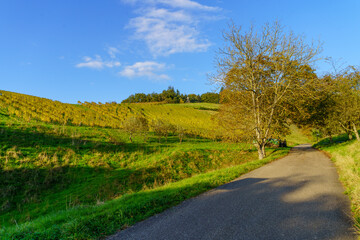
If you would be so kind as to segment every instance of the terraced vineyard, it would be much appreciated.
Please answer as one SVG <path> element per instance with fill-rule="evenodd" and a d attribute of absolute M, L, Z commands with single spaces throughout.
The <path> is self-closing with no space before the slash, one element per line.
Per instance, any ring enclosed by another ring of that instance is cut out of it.
<path fill-rule="evenodd" d="M 8 114 L 16 116 L 23 119 L 28 122 L 32 120 L 36 120 L 48 123 L 64 125 L 118 128 L 123 128 L 124 121 L 134 116 L 144 116 L 151 122 L 160 119 L 165 122 L 182 127 L 186 133 L 199 136 L 211 138 L 221 137 L 224 132 L 211 117 L 218 108 L 218 104 L 205 103 L 197 104 L 172 104 L 150 103 L 129 104 L 103 103 L 86 102 L 77 104 L 67 104 L 43 98 L 5 91 L 1 91 L 0 102 L 0 108 Z"/>

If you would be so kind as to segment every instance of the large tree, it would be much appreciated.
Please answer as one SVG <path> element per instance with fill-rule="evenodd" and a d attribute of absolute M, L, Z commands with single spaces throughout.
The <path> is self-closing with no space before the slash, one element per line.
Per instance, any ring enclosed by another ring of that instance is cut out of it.
<path fill-rule="evenodd" d="M 265 158 L 265 146 L 269 138 L 275 134 L 279 135 L 286 130 L 286 111 L 290 103 L 288 99 L 296 99 L 306 87 L 315 76 L 314 71 L 310 66 L 315 61 L 320 49 L 316 44 L 307 44 L 302 36 L 297 36 L 283 28 L 277 21 L 272 24 L 265 24 L 259 32 L 253 26 L 247 31 L 243 31 L 239 25 L 231 24 L 228 30 L 223 35 L 226 45 L 219 52 L 217 62 L 217 73 L 213 77 L 214 81 L 221 84 L 224 88 L 221 94 L 224 102 L 221 112 L 221 118 L 233 128 L 238 127 L 238 133 L 253 140 L 258 150 L 259 159 Z"/>
<path fill-rule="evenodd" d="M 360 123 L 360 70 L 354 67 L 350 66 L 333 74 L 328 74 L 318 80 L 316 88 L 311 90 L 316 97 L 305 99 L 300 107 L 305 113 L 302 118 L 298 118 L 298 124 L 306 125 L 318 130 L 328 136 L 331 142 L 332 140 L 332 135 L 345 132 L 351 140 L 355 133 L 356 139 L 360 141 L 360 137 L 358 133 L 358 127 Z"/>
<path fill-rule="evenodd" d="M 354 133 L 358 141 L 360 141 L 360 136 L 359 136 L 357 127 L 360 122 L 360 70 L 354 67 L 350 66 L 340 74 L 338 74 L 334 77 L 335 81 L 335 90 L 334 98 L 336 103 L 336 107 L 333 113 L 333 121 L 337 122 L 349 136 L 350 140 L 352 137 L 352 133 Z"/>

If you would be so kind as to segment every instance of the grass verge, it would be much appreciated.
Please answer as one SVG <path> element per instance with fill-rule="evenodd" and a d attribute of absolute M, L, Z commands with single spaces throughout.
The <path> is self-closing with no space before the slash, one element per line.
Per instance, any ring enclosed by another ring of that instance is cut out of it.
<path fill-rule="evenodd" d="M 126 194 L 114 200 L 108 201 L 103 204 L 94 206 L 81 206 L 43 216 L 31 221 L 15 226 L 4 228 L 0 230 L 0 239 L 98 239 L 114 233 L 118 230 L 122 229 L 162 211 L 179 203 L 184 200 L 192 197 L 218 186 L 226 183 L 236 178 L 241 175 L 266 164 L 285 155 L 289 152 L 289 148 L 283 148 L 273 152 L 270 156 L 262 160 L 257 160 L 234 166 L 201 174 L 159 187 L 130 194 Z"/>
<path fill-rule="evenodd" d="M 339 135 L 333 139 L 333 144 L 327 138 L 314 145 L 317 148 L 322 150 L 326 152 L 331 156 L 331 160 L 333 161 L 337 168 L 339 176 L 339 179 L 343 184 L 346 190 L 345 193 L 350 198 L 351 202 L 351 207 L 354 217 L 355 227 L 360 234 L 360 142 L 355 140 L 351 141 L 345 141 L 349 138 L 344 135 Z"/>

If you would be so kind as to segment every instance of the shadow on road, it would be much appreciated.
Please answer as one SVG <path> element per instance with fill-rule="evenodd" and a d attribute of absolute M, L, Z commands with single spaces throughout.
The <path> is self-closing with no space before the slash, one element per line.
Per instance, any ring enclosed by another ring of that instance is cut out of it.
<path fill-rule="evenodd" d="M 157 216 L 140 223 L 115 235 L 110 239 L 324 239 L 356 239 L 356 235 L 352 225 L 352 221 L 348 202 L 338 181 L 336 173 L 329 160 L 321 153 L 312 148 L 309 144 L 295 147 L 287 159 L 283 159 L 248 174 L 246 178 L 237 180 L 219 187 L 196 198 L 187 201 Z"/>
<path fill-rule="evenodd" d="M 222 228 L 222 234 L 217 237 L 229 237 L 229 239 L 356 239 L 355 234 L 352 228 L 352 220 L 349 213 L 343 210 L 344 199 L 334 194 L 317 194 L 313 193 L 296 196 L 300 193 L 304 192 L 308 185 L 317 180 L 313 179 L 301 180 L 302 177 L 296 176 L 290 177 L 273 179 L 259 178 L 246 178 L 229 183 L 218 188 L 221 191 L 212 193 L 205 197 L 202 204 L 209 206 L 217 202 L 221 202 L 221 206 L 213 207 L 211 216 L 206 217 L 216 218 L 218 214 L 222 214 L 222 221 L 217 221 L 216 225 L 208 226 L 210 228 Z M 239 222 L 236 225 L 230 224 L 234 222 Z M 311 147 L 305 149 L 311 151 Z"/>

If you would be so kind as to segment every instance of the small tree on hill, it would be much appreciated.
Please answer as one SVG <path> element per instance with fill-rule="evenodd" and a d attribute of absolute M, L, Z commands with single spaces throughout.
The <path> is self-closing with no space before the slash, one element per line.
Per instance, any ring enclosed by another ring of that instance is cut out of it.
<path fill-rule="evenodd" d="M 180 144 L 181 144 L 185 136 L 185 130 L 182 126 L 178 125 L 176 127 L 176 131 L 178 135 Z"/>
<path fill-rule="evenodd" d="M 159 119 L 157 119 L 153 121 L 152 120 L 151 127 L 155 133 L 158 137 L 160 143 L 160 141 L 161 137 L 165 137 L 166 143 L 169 133 L 175 134 L 177 129 L 175 125 L 168 123 L 166 123 Z"/>
<path fill-rule="evenodd" d="M 157 120 L 153 120 L 151 124 L 151 127 L 155 133 L 158 137 L 158 140 L 160 144 L 161 137 L 164 136 L 167 140 L 168 132 L 169 132 L 167 126 L 162 120 L 156 119 Z"/>
<path fill-rule="evenodd" d="M 133 142 L 133 138 L 134 134 L 139 133 L 146 134 L 146 133 L 148 130 L 148 123 L 146 118 L 142 116 L 134 116 L 136 117 L 131 117 L 126 120 L 125 121 L 123 125 L 124 130 L 129 133 L 129 138 L 130 142 Z"/>

